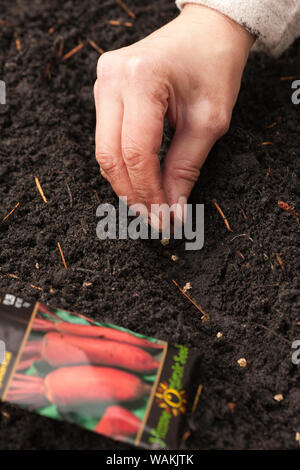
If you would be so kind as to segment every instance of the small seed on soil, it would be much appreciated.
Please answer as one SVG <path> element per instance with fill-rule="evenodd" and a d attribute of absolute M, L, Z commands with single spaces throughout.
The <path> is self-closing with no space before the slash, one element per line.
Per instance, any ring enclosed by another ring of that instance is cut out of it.
<path fill-rule="evenodd" d="M 183 291 L 186 292 L 192 288 L 191 283 L 189 282 L 187 282 L 183 288 Z"/>
<path fill-rule="evenodd" d="M 161 244 L 164 246 L 165 246 L 169 245 L 170 241 L 168 238 L 164 238 L 161 240 Z"/>
<path fill-rule="evenodd" d="M 228 402 L 227 404 L 231 412 L 233 413 L 235 412 L 236 404 L 237 403 L 232 402 Z"/>
<path fill-rule="evenodd" d="M 20 52 L 21 50 L 21 43 L 19 38 L 18 37 L 17 33 L 15 32 L 14 34 L 16 46 L 17 51 Z"/>
<path fill-rule="evenodd" d="M 177 262 L 179 259 L 180 258 L 176 255 L 172 255 L 171 257 L 172 261 Z"/>
<path fill-rule="evenodd" d="M 282 394 L 275 394 L 277 395 L 273 395 L 275 396 L 273 397 L 275 401 L 280 402 L 282 401 L 284 397 L 283 396 Z"/>
<path fill-rule="evenodd" d="M 83 282 L 83 287 L 86 288 L 84 287 L 88 287 L 92 286 L 92 283 L 90 282 Z"/>
<path fill-rule="evenodd" d="M 218 339 L 222 337 L 224 335 L 220 332 L 218 332 L 216 336 Z"/>
<path fill-rule="evenodd" d="M 245 358 L 240 358 L 237 362 L 240 366 L 241 367 L 245 367 L 247 366 L 247 362 Z"/>

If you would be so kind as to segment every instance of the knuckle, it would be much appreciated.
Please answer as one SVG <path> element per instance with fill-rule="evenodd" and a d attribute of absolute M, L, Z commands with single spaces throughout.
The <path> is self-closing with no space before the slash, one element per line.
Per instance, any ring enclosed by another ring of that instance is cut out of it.
<path fill-rule="evenodd" d="M 142 55 L 134 55 L 127 59 L 124 72 L 127 79 L 130 80 L 134 80 L 142 78 L 149 72 L 149 63 L 146 57 Z"/>
<path fill-rule="evenodd" d="M 198 168 L 189 166 L 187 162 L 186 166 L 183 162 L 179 164 L 175 164 L 170 171 L 169 177 L 174 181 L 184 181 L 196 183 L 198 179 L 200 174 L 200 170 Z"/>
<path fill-rule="evenodd" d="M 115 69 L 116 63 L 115 55 L 111 52 L 107 52 L 103 54 L 102 54 L 98 60 L 97 67 L 97 77 L 103 81 L 110 79 Z"/>
<path fill-rule="evenodd" d="M 123 157 L 125 161 L 128 168 L 136 170 L 140 168 L 141 164 L 142 164 L 143 154 L 141 150 L 138 146 L 134 145 L 127 145 L 122 148 Z"/>
<path fill-rule="evenodd" d="M 100 151 L 96 153 L 96 159 L 98 163 L 100 166 L 101 174 L 103 170 L 106 173 L 112 174 L 117 172 L 120 168 L 120 166 L 119 161 L 112 157 L 113 156 L 109 153 L 101 151 Z"/>
<path fill-rule="evenodd" d="M 225 106 L 215 105 L 211 105 L 208 110 L 206 114 L 206 121 L 204 127 L 208 132 L 216 137 L 220 137 L 224 135 L 228 131 L 230 123 L 231 115 Z"/>

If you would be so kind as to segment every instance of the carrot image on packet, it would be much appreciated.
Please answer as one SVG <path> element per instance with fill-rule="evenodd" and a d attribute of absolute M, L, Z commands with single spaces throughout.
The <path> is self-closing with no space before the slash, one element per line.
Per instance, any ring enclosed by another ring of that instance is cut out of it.
<path fill-rule="evenodd" d="M 199 354 L 182 345 L 174 345 L 109 324 L 97 322 L 90 318 L 39 303 L 31 303 L 11 294 L 0 295 L 0 340 L 5 346 L 5 353 L 0 368 L 0 399 L 51 418 L 74 423 L 92 432 L 147 449 L 179 449 L 182 438 L 186 430 L 187 414 L 194 401 L 196 391 Z"/>

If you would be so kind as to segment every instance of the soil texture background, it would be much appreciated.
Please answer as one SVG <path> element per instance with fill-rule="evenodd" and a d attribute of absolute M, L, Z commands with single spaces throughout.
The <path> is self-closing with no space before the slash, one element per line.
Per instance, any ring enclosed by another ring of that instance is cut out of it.
<path fill-rule="evenodd" d="M 300 339 L 299 235 L 299 218 L 277 206 L 280 199 L 299 211 L 299 161 L 300 107 L 291 102 L 291 81 L 279 78 L 300 75 L 300 41 L 296 42 L 280 59 L 275 60 L 263 54 L 253 54 L 248 63 L 229 133 L 216 144 L 207 161 L 191 197 L 192 203 L 205 203 L 205 245 L 199 252 L 186 251 L 182 242 L 163 247 L 159 242 L 123 240 L 100 241 L 96 236 L 96 209 L 100 203 L 119 204 L 108 183 L 101 178 L 94 156 L 95 114 L 92 93 L 99 53 L 88 44 L 66 61 L 59 58 L 89 38 L 106 51 L 129 45 L 175 17 L 178 13 L 174 3 L 166 0 L 125 0 L 137 16 L 134 20 L 113 0 L 50 1 L 32 0 L 2 0 L 0 7 L 0 78 L 7 83 L 7 104 L 0 107 L 0 290 L 88 315 L 98 320 L 117 324 L 147 335 L 197 348 L 203 356 L 199 379 L 203 385 L 203 391 L 193 423 L 194 430 L 186 445 L 192 449 L 297 449 L 296 433 L 300 431 L 300 367 L 292 363 L 292 342 Z M 0 407 L 0 449 L 132 449 L 128 446 L 93 434 L 68 424 L 51 421 L 3 403 Z M 182 287 L 190 281 L 189 295 L 204 309 L 204 317 L 180 292 L 173 283 L 173 278 Z M 214 204 L 214 199 L 219 203 L 233 231 L 228 231 Z M 35 185 L 35 177 L 39 178 L 48 202 L 44 203 Z M 166 129 L 162 151 L 166 153 L 172 133 Z M 58 241 L 62 247 L 68 267 L 64 269 L 57 246 Z M 19 206 L 6 221 L 1 221 L 19 202 Z M 120 20 L 121 26 L 110 25 L 109 20 Z M 237 361 L 246 358 L 247 366 L 242 368 Z M 282 402 L 273 398 L 282 393 Z M 131 27 L 122 23 L 132 21 Z"/>

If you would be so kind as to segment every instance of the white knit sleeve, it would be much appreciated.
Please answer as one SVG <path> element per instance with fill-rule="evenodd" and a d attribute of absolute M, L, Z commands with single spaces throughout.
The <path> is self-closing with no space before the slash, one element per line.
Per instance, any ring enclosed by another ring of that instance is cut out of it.
<path fill-rule="evenodd" d="M 201 4 L 219 11 L 238 23 L 242 25 L 257 37 L 255 45 L 255 49 L 262 49 L 273 56 L 278 57 L 300 34 L 300 0 L 176 0 L 176 4 L 180 10 L 187 3 Z"/>

